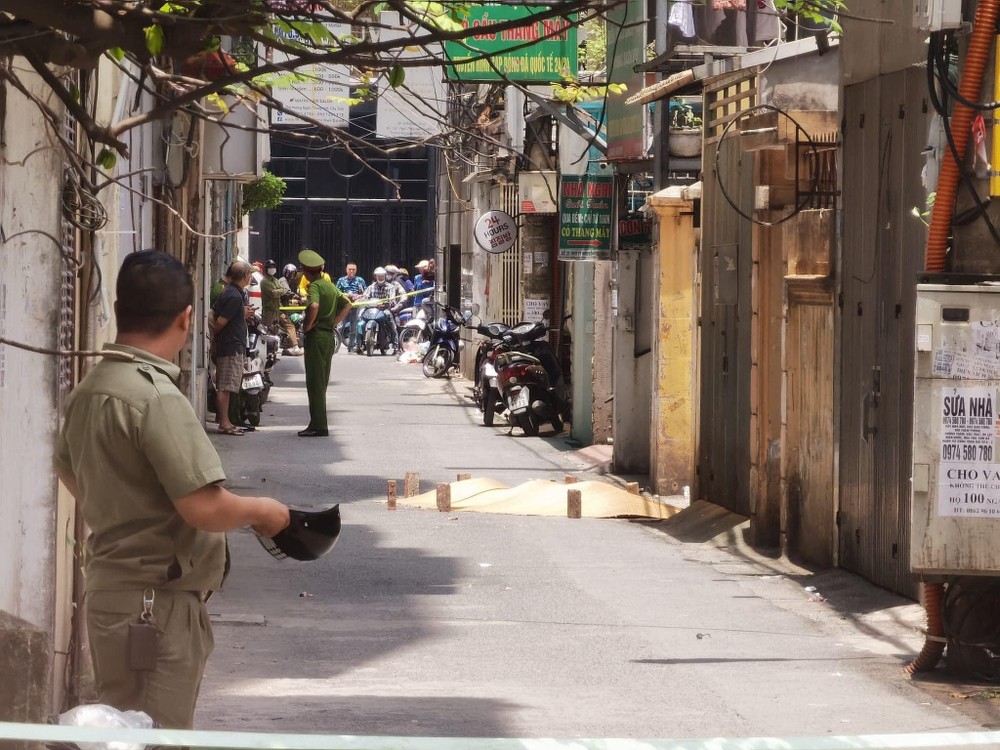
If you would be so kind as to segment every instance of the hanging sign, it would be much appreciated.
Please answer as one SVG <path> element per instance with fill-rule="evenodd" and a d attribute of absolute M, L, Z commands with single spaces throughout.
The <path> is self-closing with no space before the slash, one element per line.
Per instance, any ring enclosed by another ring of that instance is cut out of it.
<path fill-rule="evenodd" d="M 491 33 L 477 33 L 463 39 L 444 41 L 444 47 L 449 63 L 445 69 L 448 79 L 475 82 L 560 82 L 567 76 L 575 79 L 578 72 L 576 14 L 554 17 L 549 6 L 518 5 L 467 5 L 462 26 L 473 29 L 514 21 L 523 21 L 522 25 Z"/>
<path fill-rule="evenodd" d="M 498 254 L 504 253 L 515 244 L 517 237 L 517 229 L 513 217 L 503 211 L 493 210 L 483 214 L 476 223 L 474 234 L 477 244 L 489 253 Z"/>
<path fill-rule="evenodd" d="M 596 261 L 611 260 L 613 181 L 612 176 L 562 175 L 560 187 L 560 232 L 559 261 Z"/>

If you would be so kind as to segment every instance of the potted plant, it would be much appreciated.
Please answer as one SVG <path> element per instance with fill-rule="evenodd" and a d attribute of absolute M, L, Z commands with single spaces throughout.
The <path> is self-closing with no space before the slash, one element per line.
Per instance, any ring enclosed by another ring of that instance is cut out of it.
<path fill-rule="evenodd" d="M 668 117 L 668 150 L 671 155 L 684 158 L 690 158 L 698 156 L 702 149 L 702 119 L 695 110 L 692 102 L 686 99 L 678 99 L 670 101 Z"/>

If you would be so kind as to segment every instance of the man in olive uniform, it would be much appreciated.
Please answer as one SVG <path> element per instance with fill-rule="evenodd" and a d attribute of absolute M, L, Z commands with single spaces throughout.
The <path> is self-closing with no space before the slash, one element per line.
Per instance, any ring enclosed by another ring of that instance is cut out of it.
<path fill-rule="evenodd" d="M 99 701 L 122 710 L 142 710 L 166 728 L 190 728 L 206 661 L 214 644 L 205 602 L 212 590 L 221 587 L 227 566 L 226 530 L 250 525 L 263 536 L 272 537 L 289 524 L 289 508 L 273 498 L 236 496 L 219 485 L 226 478 L 217 453 L 193 407 L 175 385 L 181 370 L 172 362 L 189 337 L 194 291 L 190 275 L 177 259 L 155 250 L 127 255 L 118 277 L 115 309 L 118 331 L 116 343 L 104 346 L 103 357 L 72 393 L 56 448 L 55 465 L 59 477 L 74 496 L 90 532 L 85 558 L 86 621 Z"/>
<path fill-rule="evenodd" d="M 326 405 L 326 391 L 329 383 L 334 345 L 334 330 L 348 315 L 351 309 L 351 302 L 330 280 L 323 272 L 324 260 L 316 251 L 305 249 L 298 256 L 305 277 L 308 281 L 308 295 L 306 299 L 306 316 L 303 326 L 305 334 L 304 359 L 310 416 L 310 422 L 306 429 L 298 432 L 299 437 L 328 436 L 328 427 Z"/>

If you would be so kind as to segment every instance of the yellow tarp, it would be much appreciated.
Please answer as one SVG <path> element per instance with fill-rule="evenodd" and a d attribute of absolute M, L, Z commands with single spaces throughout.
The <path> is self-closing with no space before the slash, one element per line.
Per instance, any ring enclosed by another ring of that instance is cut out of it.
<path fill-rule="evenodd" d="M 581 491 L 582 516 L 596 518 L 637 517 L 664 519 L 678 513 L 679 509 L 652 499 L 631 493 L 613 485 L 598 481 L 586 481 L 568 484 L 542 480 L 532 480 L 511 488 L 491 479 L 475 478 L 451 483 L 451 510 L 501 514 L 567 517 L 567 491 L 573 489 Z M 437 511 L 437 490 L 408 498 L 400 497 L 398 503 Z"/>

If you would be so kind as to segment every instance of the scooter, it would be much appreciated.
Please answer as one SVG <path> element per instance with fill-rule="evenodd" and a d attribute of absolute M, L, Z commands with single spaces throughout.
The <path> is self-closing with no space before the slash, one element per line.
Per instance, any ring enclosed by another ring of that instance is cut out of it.
<path fill-rule="evenodd" d="M 452 306 L 438 303 L 442 309 L 442 313 L 434 322 L 428 350 L 423 360 L 422 370 L 425 377 L 438 378 L 445 376 L 453 366 L 457 365 L 459 353 L 464 346 L 464 342 L 460 339 L 460 332 L 465 323 L 465 319 L 460 311 Z"/>
<path fill-rule="evenodd" d="M 390 352 L 393 347 L 392 336 L 389 331 L 389 325 L 395 325 L 392 313 L 383 306 L 369 306 L 364 308 L 358 318 L 360 347 L 369 356 L 373 356 L 376 348 L 384 355 Z"/>
<path fill-rule="evenodd" d="M 548 330 L 544 323 L 522 323 L 503 334 L 502 339 L 508 350 L 496 356 L 497 382 L 503 401 L 508 409 L 512 425 L 519 426 L 527 437 L 538 435 L 540 423 L 548 420 L 557 434 L 564 428 L 563 417 L 566 409 L 565 386 L 561 368 L 551 348 L 543 338 Z"/>
<path fill-rule="evenodd" d="M 507 407 L 501 397 L 498 385 L 496 363 L 497 356 L 504 350 L 505 345 L 501 337 L 511 329 L 506 324 L 493 322 L 488 324 L 479 323 L 475 330 L 485 338 L 481 339 L 477 347 L 474 366 L 476 381 L 473 391 L 474 399 L 483 415 L 483 425 L 493 426 L 495 415 L 504 411 Z"/>
<path fill-rule="evenodd" d="M 269 375 L 265 369 L 267 343 L 264 336 L 259 318 L 255 318 L 254 322 L 249 328 L 244 372 L 241 385 L 241 420 L 255 427 L 259 425 L 262 408 L 268 397 L 271 384 Z"/>
<path fill-rule="evenodd" d="M 430 339 L 433 318 L 434 304 L 432 300 L 428 298 L 423 301 L 420 306 L 416 307 L 410 319 L 402 323 L 399 337 L 401 348 L 405 349 L 407 344 L 412 342 L 418 345 Z"/>

